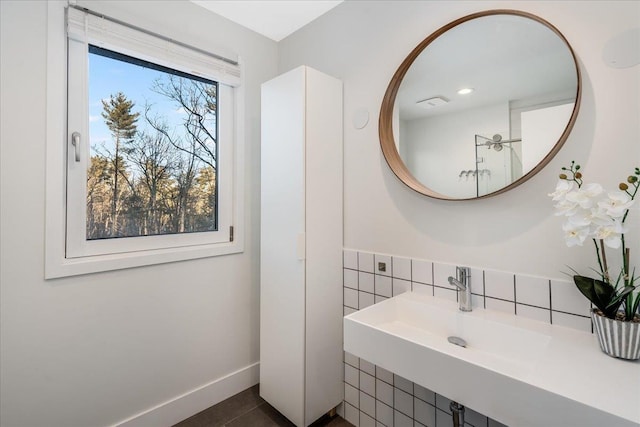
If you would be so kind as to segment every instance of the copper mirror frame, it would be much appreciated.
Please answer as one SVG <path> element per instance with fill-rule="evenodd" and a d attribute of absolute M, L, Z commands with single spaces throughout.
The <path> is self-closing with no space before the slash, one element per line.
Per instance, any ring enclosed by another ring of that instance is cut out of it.
<path fill-rule="evenodd" d="M 581 75 L 576 56 L 571 46 L 561 32 L 547 21 L 533 14 L 517 10 L 501 9 L 495 9 L 471 14 L 458 19 L 442 27 L 429 36 L 416 46 L 401 64 L 393 76 L 385 93 L 381 106 L 379 121 L 379 135 L 381 148 L 387 163 L 397 177 L 411 189 L 428 197 L 444 200 L 473 200 L 491 197 L 508 191 L 524 183 L 545 167 L 561 148 L 568 137 L 575 123 L 580 106 L 581 96 Z M 577 88 L 574 108 L 570 118 L 558 141 L 541 161 L 532 169 L 512 183 L 493 192 L 480 196 L 468 198 L 454 198 L 438 193 L 427 187 L 415 178 L 404 163 L 397 150 L 393 133 L 393 110 L 399 88 L 405 75 L 418 56 L 437 38 L 449 30 L 461 24 L 474 19 L 494 15 L 514 15 L 531 19 L 540 23 L 548 28 L 562 40 L 568 49 L 573 59 L 577 80 Z"/>

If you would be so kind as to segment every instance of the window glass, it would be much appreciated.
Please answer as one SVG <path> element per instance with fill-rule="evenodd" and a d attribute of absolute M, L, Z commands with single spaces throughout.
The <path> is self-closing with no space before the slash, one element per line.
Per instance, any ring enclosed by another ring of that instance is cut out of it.
<path fill-rule="evenodd" d="M 86 207 L 86 240 L 212 231 L 218 230 L 218 86 L 216 82 L 171 69 L 95 46 L 89 45 L 88 101 L 90 158 L 87 166 Z"/>

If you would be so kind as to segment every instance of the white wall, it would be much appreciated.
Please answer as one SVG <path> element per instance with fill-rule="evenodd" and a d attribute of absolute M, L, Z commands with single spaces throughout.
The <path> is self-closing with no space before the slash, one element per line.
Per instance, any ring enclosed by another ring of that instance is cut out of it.
<path fill-rule="evenodd" d="M 552 142 L 557 141 L 562 134 L 566 127 L 566 123 L 570 119 L 575 103 L 565 104 L 530 110 L 521 113 L 522 153 L 522 168 L 527 171 L 533 169 L 546 155 L 552 147 Z"/>
<path fill-rule="evenodd" d="M 344 146 L 345 248 L 448 262 L 564 279 L 567 264 L 586 273 L 596 265 L 592 247 L 566 248 L 561 235 L 561 220 L 552 214 L 553 208 L 547 194 L 553 190 L 560 167 L 574 160 L 582 164 L 586 178 L 614 189 L 640 162 L 639 68 L 615 69 L 607 67 L 602 59 L 603 46 L 614 36 L 638 25 L 640 2 L 578 1 L 347 1 L 280 43 L 279 70 L 284 71 L 304 63 L 344 80 L 345 121 Z M 571 135 L 557 157 L 540 173 L 513 191 L 486 200 L 458 202 L 432 200 L 408 189 L 391 172 L 380 151 L 376 120 L 384 93 L 393 74 L 408 53 L 429 34 L 452 20 L 473 12 L 497 8 L 514 8 L 534 13 L 554 24 L 571 43 L 579 58 L 582 74 L 583 95 L 581 111 Z M 640 266 L 640 213 L 637 208 L 629 222 L 634 229 L 629 236 L 633 263 Z M 351 126 L 352 113 L 363 107 L 370 111 L 372 119 L 366 128 L 358 131 Z"/>
<path fill-rule="evenodd" d="M 455 198 L 467 198 L 476 197 L 476 176 L 460 177 L 461 171 L 476 170 L 476 158 L 475 135 L 482 135 L 489 138 L 495 134 L 501 134 L 508 138 L 509 132 L 509 106 L 507 101 L 499 104 L 452 113 L 405 121 L 402 128 L 404 132 L 400 145 L 408 145 L 404 148 L 407 154 L 402 157 L 408 168 L 419 181 L 436 192 Z M 506 179 L 503 165 L 499 163 L 491 168 L 491 181 L 497 189 L 505 186 Z M 480 164 L 478 168 L 487 168 L 487 164 Z M 483 179 L 481 183 L 487 185 L 487 179 Z"/>
<path fill-rule="evenodd" d="M 244 62 L 246 98 L 246 126 L 245 252 L 241 254 L 45 281 L 44 276 L 45 154 L 46 2 L 7 1 L 0 1 L 1 29 L 1 277 L 1 425 L 6 427 L 109 426 L 244 368 L 251 374 L 245 381 L 257 381 L 255 364 L 259 357 L 259 130 L 259 85 L 276 74 L 277 44 L 186 1 L 91 2 L 92 9 L 186 41 L 238 53 Z M 238 392 L 231 387 L 223 392 Z"/>

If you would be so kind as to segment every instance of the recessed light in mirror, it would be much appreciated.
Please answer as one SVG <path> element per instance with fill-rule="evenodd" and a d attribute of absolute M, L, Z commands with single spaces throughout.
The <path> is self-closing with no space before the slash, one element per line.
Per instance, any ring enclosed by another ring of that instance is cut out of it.
<path fill-rule="evenodd" d="M 459 90 L 456 92 L 460 95 L 464 95 L 472 93 L 475 90 L 472 88 L 463 88 Z"/>

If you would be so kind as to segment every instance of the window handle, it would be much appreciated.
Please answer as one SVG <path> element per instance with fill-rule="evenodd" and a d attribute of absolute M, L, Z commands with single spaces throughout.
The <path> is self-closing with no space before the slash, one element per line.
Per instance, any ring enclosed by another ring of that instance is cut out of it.
<path fill-rule="evenodd" d="M 72 132 L 71 142 L 74 147 L 75 159 L 76 163 L 80 161 L 80 142 L 81 136 L 79 132 Z"/>

